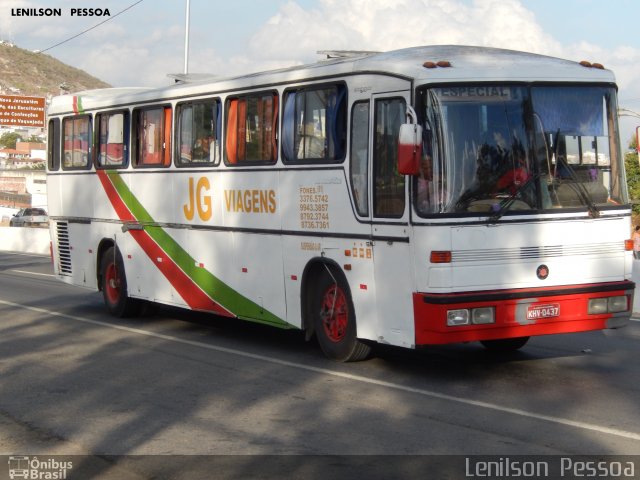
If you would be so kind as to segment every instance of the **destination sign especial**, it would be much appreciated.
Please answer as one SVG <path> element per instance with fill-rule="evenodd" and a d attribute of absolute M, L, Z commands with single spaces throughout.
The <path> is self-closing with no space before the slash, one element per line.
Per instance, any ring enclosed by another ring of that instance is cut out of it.
<path fill-rule="evenodd" d="M 473 86 L 460 86 L 439 88 L 438 91 L 441 98 L 446 101 L 468 101 L 472 100 L 489 101 L 504 101 L 515 100 L 519 98 L 519 89 L 513 90 L 510 86 L 490 85 L 477 85 Z"/>

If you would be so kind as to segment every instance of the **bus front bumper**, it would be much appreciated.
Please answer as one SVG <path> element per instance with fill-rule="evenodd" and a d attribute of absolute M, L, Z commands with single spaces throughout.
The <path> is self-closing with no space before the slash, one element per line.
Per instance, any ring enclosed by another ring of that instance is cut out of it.
<path fill-rule="evenodd" d="M 574 285 L 539 288 L 449 293 L 413 293 L 416 345 L 441 344 L 590 331 L 611 328 L 619 328 L 627 324 L 631 316 L 635 283 L 628 281 L 581 285 Z"/>

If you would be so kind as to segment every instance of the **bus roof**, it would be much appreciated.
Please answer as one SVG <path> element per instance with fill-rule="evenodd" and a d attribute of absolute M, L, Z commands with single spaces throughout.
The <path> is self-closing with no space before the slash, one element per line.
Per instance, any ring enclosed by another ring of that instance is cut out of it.
<path fill-rule="evenodd" d="M 531 53 L 486 47 L 445 45 L 415 47 L 385 52 L 348 52 L 348 54 L 310 64 L 233 77 L 195 76 L 196 82 L 179 75 L 173 77 L 184 81 L 164 87 L 156 88 L 114 88 L 85 91 L 53 98 L 49 108 L 50 115 L 88 110 L 118 105 L 200 95 L 210 92 L 236 91 L 279 84 L 310 81 L 316 78 L 350 75 L 356 73 L 374 73 L 398 76 L 413 80 L 416 84 L 458 82 L 515 81 L 519 82 L 544 81 L 616 83 L 612 72 L 596 64 L 587 64 Z"/>

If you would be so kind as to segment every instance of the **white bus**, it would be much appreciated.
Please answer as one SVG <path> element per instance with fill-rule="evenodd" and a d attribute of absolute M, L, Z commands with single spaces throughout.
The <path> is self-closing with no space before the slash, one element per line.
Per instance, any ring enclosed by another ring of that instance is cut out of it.
<path fill-rule="evenodd" d="M 617 328 L 629 322 L 632 304 L 630 214 L 618 129 L 615 78 L 601 65 L 498 49 L 457 46 L 430 46 L 381 53 L 345 52 L 315 64 L 232 78 L 182 82 L 160 89 L 103 89 L 56 97 L 48 110 L 48 200 L 55 272 L 61 281 L 102 291 L 107 309 L 115 316 L 134 315 L 142 302 L 157 302 L 280 327 L 303 329 L 308 339 L 315 336 L 327 357 L 342 361 L 366 358 L 375 343 L 412 348 L 433 344 L 480 341 L 489 349 L 517 350 L 532 336 Z"/>

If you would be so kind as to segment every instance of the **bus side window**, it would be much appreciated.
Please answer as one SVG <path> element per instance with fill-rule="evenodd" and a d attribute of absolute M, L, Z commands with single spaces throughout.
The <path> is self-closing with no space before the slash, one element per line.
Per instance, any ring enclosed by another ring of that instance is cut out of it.
<path fill-rule="evenodd" d="M 220 110 L 218 100 L 205 100 L 189 103 L 179 104 L 177 108 L 178 130 L 176 136 L 177 145 L 176 156 L 176 164 L 183 166 L 205 166 L 219 163 L 219 120 Z"/>
<path fill-rule="evenodd" d="M 135 166 L 170 166 L 171 138 L 171 113 L 172 111 L 170 107 L 155 107 L 149 109 L 139 110 L 135 111 L 135 133 L 136 137 L 135 142 L 136 147 L 135 158 Z"/>
<path fill-rule="evenodd" d="M 86 169 L 90 167 L 91 151 L 91 117 L 87 115 L 78 117 L 70 117 L 63 119 L 64 144 L 63 151 L 63 169 L 67 170 L 80 169 Z"/>
<path fill-rule="evenodd" d="M 122 167 L 126 166 L 128 161 L 127 154 L 128 134 L 129 124 L 128 120 L 129 116 L 128 111 L 120 112 L 101 113 L 96 116 L 97 152 L 97 167 Z"/>
<path fill-rule="evenodd" d="M 274 163 L 277 159 L 277 131 L 278 109 L 278 95 L 270 92 L 229 99 L 226 105 L 226 135 L 225 144 L 226 162 L 230 165 L 242 164 L 246 162 L 263 163 Z"/>
<path fill-rule="evenodd" d="M 57 171 L 60 167 L 60 120 L 56 118 L 49 121 L 48 130 L 47 155 L 49 171 Z"/>
<path fill-rule="evenodd" d="M 369 212 L 368 205 L 368 168 L 369 146 L 369 112 L 370 108 L 369 101 L 362 101 L 354 104 L 352 109 L 351 130 L 350 165 L 350 171 L 354 200 L 356 207 L 357 213 L 362 216 L 367 216 Z"/>
<path fill-rule="evenodd" d="M 343 161 L 345 154 L 347 122 L 346 95 L 346 89 L 343 84 L 307 87 L 286 92 L 283 125 L 283 150 L 284 160 L 288 162 L 322 163 Z"/>

